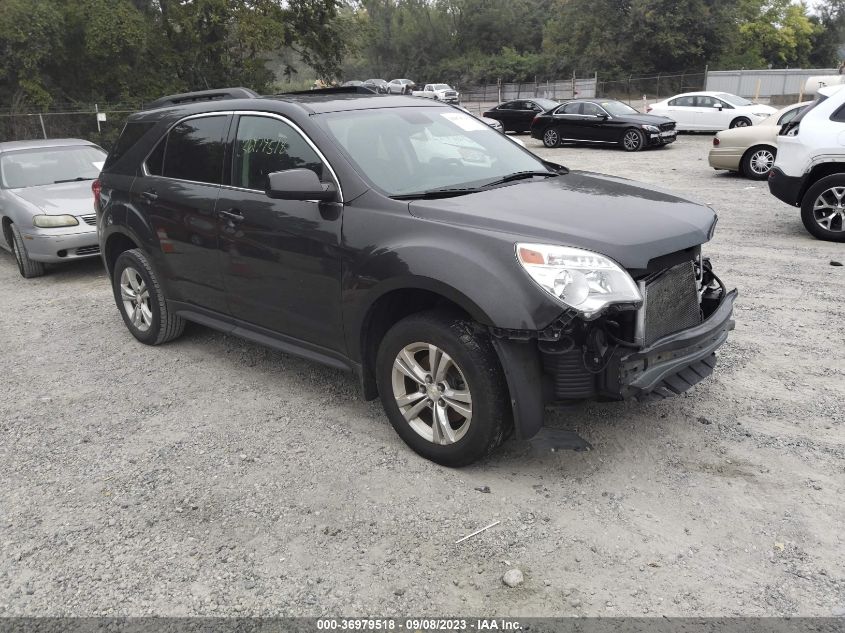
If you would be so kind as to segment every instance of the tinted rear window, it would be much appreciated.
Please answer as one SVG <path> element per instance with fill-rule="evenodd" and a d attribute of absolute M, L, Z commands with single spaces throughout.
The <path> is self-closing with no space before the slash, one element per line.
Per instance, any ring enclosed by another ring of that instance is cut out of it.
<path fill-rule="evenodd" d="M 121 134 L 107 158 L 102 169 L 106 170 L 135 145 L 155 124 L 155 122 L 135 121 L 130 121 L 125 125 Z"/>
<path fill-rule="evenodd" d="M 170 178 L 221 185 L 224 154 L 224 138 L 229 120 L 229 116 L 210 116 L 190 119 L 177 124 L 168 135 L 164 158 L 163 175 Z"/>

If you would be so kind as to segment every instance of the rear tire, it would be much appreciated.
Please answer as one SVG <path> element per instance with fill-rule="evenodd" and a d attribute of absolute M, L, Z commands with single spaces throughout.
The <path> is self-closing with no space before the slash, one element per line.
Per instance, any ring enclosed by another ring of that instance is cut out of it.
<path fill-rule="evenodd" d="M 10 224 L 8 236 L 10 245 L 17 264 L 19 272 L 21 276 L 28 279 L 43 276 L 45 272 L 45 267 L 43 263 L 31 259 L 28 255 L 23 237 L 15 224 Z"/>
<path fill-rule="evenodd" d="M 560 143 L 560 135 L 556 128 L 549 128 L 544 131 L 543 136 L 543 142 L 545 147 L 550 148 L 554 148 L 559 147 Z"/>
<path fill-rule="evenodd" d="M 135 338 L 148 345 L 159 345 L 179 337 L 184 331 L 185 321 L 170 310 L 156 274 L 145 254 L 139 248 L 123 252 L 117 259 L 112 274 L 113 293 L 118 308 L 126 326 Z"/>
<path fill-rule="evenodd" d="M 817 238 L 826 241 L 845 242 L 845 174 L 835 174 L 821 179 L 808 189 L 803 197 L 801 207 L 801 219 L 807 231 Z"/>
<path fill-rule="evenodd" d="M 749 118 L 743 117 L 738 117 L 732 121 L 729 127 L 732 129 L 739 127 L 747 127 L 753 125 Z"/>
<path fill-rule="evenodd" d="M 409 447 L 423 457 L 444 466 L 457 467 L 468 465 L 488 455 L 503 442 L 513 427 L 511 407 L 505 380 L 498 357 L 487 334 L 479 332 L 470 322 L 438 311 L 430 311 L 412 315 L 395 324 L 383 338 L 376 360 L 376 376 L 381 400 L 388 418 L 396 431 Z"/>
<path fill-rule="evenodd" d="M 753 147 L 746 152 L 741 161 L 740 165 L 740 169 L 743 175 L 748 178 L 754 180 L 766 180 L 775 162 L 777 150 L 768 146 L 761 145 Z"/>

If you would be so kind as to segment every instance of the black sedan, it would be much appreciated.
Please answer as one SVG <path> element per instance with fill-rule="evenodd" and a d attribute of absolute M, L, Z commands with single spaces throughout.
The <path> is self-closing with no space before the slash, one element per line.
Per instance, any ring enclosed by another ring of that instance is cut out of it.
<path fill-rule="evenodd" d="M 596 100 L 580 99 L 570 101 L 535 117 L 531 125 L 531 136 L 541 140 L 546 147 L 556 147 L 564 143 L 578 143 L 621 146 L 627 151 L 637 151 L 650 146 L 663 146 L 676 140 L 676 122 L 669 118 L 641 113 L 624 103 L 614 100 Z"/>
<path fill-rule="evenodd" d="M 559 106 L 559 102 L 553 100 L 540 98 L 527 99 L 510 101 L 502 103 L 488 111 L 483 113 L 484 117 L 501 121 L 505 132 L 523 133 L 529 130 L 533 119 L 539 114 Z"/>

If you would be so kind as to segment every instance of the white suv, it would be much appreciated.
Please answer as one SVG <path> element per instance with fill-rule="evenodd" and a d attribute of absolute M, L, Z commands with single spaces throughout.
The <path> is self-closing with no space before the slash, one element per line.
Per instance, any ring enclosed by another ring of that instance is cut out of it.
<path fill-rule="evenodd" d="M 801 207 L 801 218 L 807 230 L 818 239 L 845 242 L 845 85 L 824 87 L 818 90 L 818 97 L 813 105 L 782 127 L 778 137 L 777 159 L 769 175 L 769 186 L 771 193 L 786 203 Z"/>

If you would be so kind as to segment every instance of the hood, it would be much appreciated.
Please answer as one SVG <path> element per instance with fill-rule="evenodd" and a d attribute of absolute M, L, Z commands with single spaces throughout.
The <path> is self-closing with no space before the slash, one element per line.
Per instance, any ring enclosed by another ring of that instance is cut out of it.
<path fill-rule="evenodd" d="M 628 114 L 617 117 L 626 121 L 646 125 L 653 125 L 658 126 L 665 123 L 675 123 L 674 119 L 668 117 L 648 114 Z"/>
<path fill-rule="evenodd" d="M 69 214 L 77 216 L 93 214 L 93 194 L 91 188 L 91 181 L 73 182 L 14 189 L 10 190 L 14 195 L 35 206 L 44 214 L 53 215 Z"/>
<path fill-rule="evenodd" d="M 707 242 L 716 216 L 710 208 L 655 188 L 629 180 L 574 170 L 568 174 L 542 180 L 524 181 L 478 193 L 444 199 L 412 201 L 409 205 L 411 214 L 423 219 L 513 235 L 514 239 L 582 248 L 607 255 L 627 269 L 644 269 L 653 258 Z"/>

